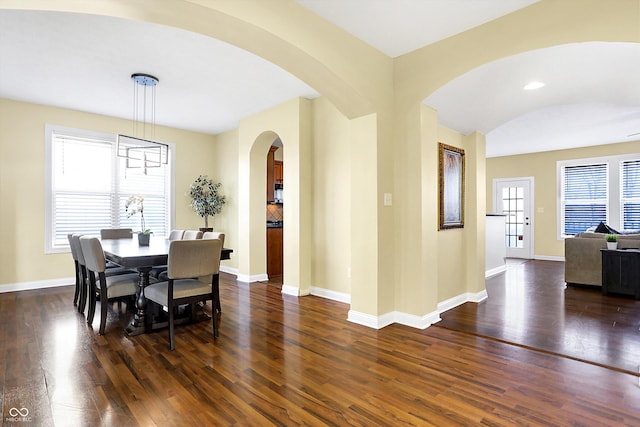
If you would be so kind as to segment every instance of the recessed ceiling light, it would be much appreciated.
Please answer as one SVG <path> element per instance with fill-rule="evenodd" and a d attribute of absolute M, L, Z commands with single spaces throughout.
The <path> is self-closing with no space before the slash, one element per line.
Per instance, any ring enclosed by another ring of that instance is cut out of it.
<path fill-rule="evenodd" d="M 537 81 L 533 81 L 524 86 L 523 90 L 535 90 L 541 88 L 546 85 L 542 82 Z"/>

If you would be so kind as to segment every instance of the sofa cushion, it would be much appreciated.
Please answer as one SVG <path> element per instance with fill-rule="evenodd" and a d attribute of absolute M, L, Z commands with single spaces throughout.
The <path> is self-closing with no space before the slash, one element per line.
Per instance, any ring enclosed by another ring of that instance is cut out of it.
<path fill-rule="evenodd" d="M 575 236 L 574 238 L 582 238 L 601 239 L 605 239 L 606 234 L 602 233 L 588 232 L 584 232 Z"/>

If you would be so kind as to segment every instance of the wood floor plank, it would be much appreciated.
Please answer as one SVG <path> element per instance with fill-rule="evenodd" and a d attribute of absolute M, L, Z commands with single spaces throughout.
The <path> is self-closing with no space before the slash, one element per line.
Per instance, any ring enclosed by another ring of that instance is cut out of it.
<path fill-rule="evenodd" d="M 5 420 L 11 408 L 28 408 L 34 425 L 133 426 L 231 425 L 321 425 L 334 426 L 411 425 L 564 426 L 640 425 L 640 389 L 637 375 L 586 362 L 506 340 L 519 333 L 509 308 L 497 312 L 466 304 L 442 315 L 444 324 L 421 330 L 395 324 L 378 331 L 345 321 L 349 306 L 313 296 L 298 298 L 282 294 L 276 285 L 236 283 L 232 276 L 223 274 L 221 288 L 220 338 L 213 340 L 210 321 L 176 328 L 176 351 L 170 351 L 166 329 L 132 338 L 123 332 L 132 315 L 125 307 L 110 306 L 106 336 L 97 335 L 97 325 L 88 325 L 72 304 L 73 287 L 0 294 L 0 400 Z M 585 297 L 573 291 L 526 291 L 533 324 L 524 326 L 520 334 L 531 335 L 534 344 L 549 342 L 555 349 L 576 348 L 590 337 L 583 336 L 573 344 L 554 342 L 562 335 L 554 329 L 589 326 L 589 336 L 607 336 L 608 354 L 601 360 L 610 361 L 615 354 L 627 358 L 631 331 L 638 323 L 635 304 L 625 300 L 596 298 L 591 292 Z M 553 264 L 543 263 L 529 268 L 530 277 L 517 273 L 529 285 L 556 277 Z M 542 309 L 556 310 L 561 306 L 566 309 L 564 319 L 558 319 Z M 564 298 L 563 304 L 544 302 L 553 297 Z M 485 335 L 492 330 L 497 336 Z"/>

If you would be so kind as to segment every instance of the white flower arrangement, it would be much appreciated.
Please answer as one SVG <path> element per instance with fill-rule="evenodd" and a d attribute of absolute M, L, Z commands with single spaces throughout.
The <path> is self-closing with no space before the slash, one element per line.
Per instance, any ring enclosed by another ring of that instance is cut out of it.
<path fill-rule="evenodd" d="M 151 230 L 145 228 L 144 209 L 144 196 L 140 195 L 131 195 L 125 203 L 125 210 L 128 218 L 139 213 L 141 214 L 141 234 L 152 234 Z"/>

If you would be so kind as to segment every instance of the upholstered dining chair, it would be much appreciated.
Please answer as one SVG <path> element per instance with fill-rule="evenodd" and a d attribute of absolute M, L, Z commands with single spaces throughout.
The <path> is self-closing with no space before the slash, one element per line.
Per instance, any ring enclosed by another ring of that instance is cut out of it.
<path fill-rule="evenodd" d="M 77 250 L 75 246 L 72 241 L 72 234 L 74 233 L 69 233 L 67 237 L 68 237 L 69 244 L 73 261 L 74 261 L 75 279 L 75 289 L 73 303 L 76 307 L 80 296 L 81 286 L 81 275 L 80 266 L 78 260 Z"/>
<path fill-rule="evenodd" d="M 218 239 L 221 241 L 221 245 L 224 249 L 225 233 L 217 232 L 204 232 L 202 239 Z M 217 312 L 221 312 L 221 308 L 219 288 L 219 280 L 215 280 L 214 286 L 216 286 L 215 293 L 216 297 L 215 301 L 215 308 Z"/>
<path fill-rule="evenodd" d="M 111 239 L 130 239 L 134 236 L 131 228 L 109 228 L 107 229 L 100 229 L 100 235 L 102 240 Z M 114 274 L 117 271 L 118 274 L 127 273 L 131 273 L 134 271 L 126 270 L 121 268 L 117 265 L 107 260 L 106 264 L 106 268 L 109 269 L 119 268 L 118 270 L 113 270 Z"/>
<path fill-rule="evenodd" d="M 138 281 L 139 277 L 136 273 L 108 276 L 105 275 L 106 265 L 104 254 L 100 240 L 94 237 L 87 236 L 83 236 L 79 238 L 81 246 L 82 252 L 85 259 L 89 286 L 89 307 L 87 317 L 87 324 L 92 325 L 95 312 L 96 296 L 99 292 L 101 309 L 99 333 L 100 335 L 104 334 L 107 312 L 107 308 L 109 300 L 118 299 L 125 297 L 135 296 L 138 289 Z"/>
<path fill-rule="evenodd" d="M 202 238 L 203 239 L 217 239 L 221 240 L 222 247 L 224 247 L 225 239 L 225 233 L 219 232 L 210 231 L 208 232 L 204 232 Z"/>
<path fill-rule="evenodd" d="M 166 274 L 167 266 L 161 266 L 159 267 L 155 267 L 150 271 L 150 275 L 155 278 L 162 280 L 166 280 Z M 169 241 L 182 240 L 185 232 L 185 230 L 179 230 L 175 229 L 170 232 L 168 239 Z M 195 233 L 194 236 L 197 236 L 197 233 Z M 190 238 L 186 240 L 191 240 Z M 195 239 L 196 237 L 191 238 Z"/>
<path fill-rule="evenodd" d="M 216 297 L 215 293 L 217 288 L 213 283 L 218 276 L 222 244 L 220 240 L 216 239 L 203 240 L 186 240 L 174 241 L 170 243 L 168 259 L 167 281 L 151 284 L 145 288 L 145 294 L 147 301 L 151 301 L 168 308 L 169 320 L 169 339 L 170 349 L 174 351 L 174 326 L 175 310 L 179 305 L 192 304 L 202 301 L 210 300 L 214 301 Z M 213 337 L 218 338 L 218 330 L 217 317 L 214 311 L 212 316 Z M 199 279 L 204 277 L 208 278 L 206 282 Z"/>
<path fill-rule="evenodd" d="M 79 313 L 84 313 L 87 299 L 87 291 L 88 285 L 86 263 L 80 243 L 80 238 L 83 234 L 76 233 L 72 233 L 70 243 L 72 250 L 72 257 L 74 252 L 77 258 L 79 273 L 79 287 L 77 309 Z"/>
<path fill-rule="evenodd" d="M 131 228 L 112 228 L 108 229 L 101 229 L 100 232 L 101 239 L 117 239 L 132 238 L 133 234 Z"/>
<path fill-rule="evenodd" d="M 182 240 L 185 230 L 181 230 L 175 229 L 171 231 L 169 235 L 168 240 L 172 241 L 177 240 Z"/>
<path fill-rule="evenodd" d="M 203 232 L 199 230 L 186 230 L 183 235 L 182 240 L 192 240 L 201 239 L 203 234 Z"/>

